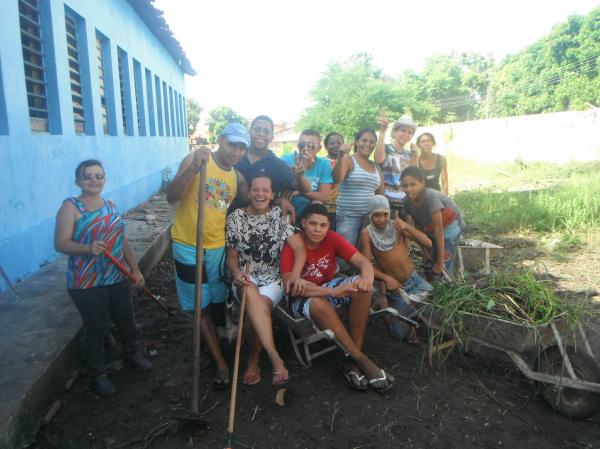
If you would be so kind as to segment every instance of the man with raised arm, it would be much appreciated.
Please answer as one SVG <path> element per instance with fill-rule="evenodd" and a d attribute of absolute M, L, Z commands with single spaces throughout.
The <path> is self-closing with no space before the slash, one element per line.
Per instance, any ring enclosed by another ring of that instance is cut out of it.
<path fill-rule="evenodd" d="M 417 152 L 411 148 L 405 149 L 414 135 L 417 128 L 417 125 L 410 116 L 406 115 L 401 116 L 393 125 L 391 133 L 391 144 L 385 145 L 385 137 L 388 126 L 388 121 L 384 111 L 381 111 L 379 122 L 380 124 L 380 130 L 374 152 L 374 161 L 381 166 L 384 177 L 384 188 L 385 196 L 392 200 L 401 200 L 406 196 L 401 187 L 400 175 L 403 169 L 412 165 L 417 165 Z"/>
<path fill-rule="evenodd" d="M 333 181 L 331 164 L 327 159 L 316 156 L 321 148 L 321 136 L 316 130 L 306 129 L 300 135 L 298 141 L 298 152 L 288 153 L 280 158 L 291 167 L 294 172 L 302 172 L 305 179 L 307 179 L 310 185 L 310 190 L 303 193 L 298 190 L 293 190 L 288 193 L 288 197 L 295 209 L 297 215 L 300 219 L 304 210 L 311 202 L 320 202 L 324 204 L 328 203 L 330 198 Z"/>

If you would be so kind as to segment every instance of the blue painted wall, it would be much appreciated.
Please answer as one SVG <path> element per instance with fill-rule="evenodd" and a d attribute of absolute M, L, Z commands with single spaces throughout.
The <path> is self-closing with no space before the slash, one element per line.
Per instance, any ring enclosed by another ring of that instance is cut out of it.
<path fill-rule="evenodd" d="M 153 106 L 164 105 L 163 101 L 157 102 L 155 89 L 148 93 L 147 86 L 155 87 L 155 76 L 164 82 L 171 91 L 184 95 L 184 74 L 170 55 L 125 0 L 76 1 L 40 0 L 43 30 L 46 37 L 46 79 L 48 83 L 53 122 L 49 133 L 33 132 L 30 128 L 17 0 L 2 1 L 0 25 L 0 263 L 11 280 L 15 281 L 34 272 L 44 263 L 56 257 L 53 247 L 53 236 L 56 212 L 65 198 L 80 193 L 74 182 L 74 168 L 83 159 L 96 158 L 104 162 L 107 178 L 104 194 L 115 201 L 122 212 L 135 207 L 160 189 L 165 170 L 173 171 L 187 152 L 186 126 L 180 125 L 181 131 L 177 136 L 139 135 L 135 97 L 133 58 L 140 63 L 142 76 L 138 88 L 142 90 L 139 97 L 144 100 L 143 130 L 166 129 L 166 124 L 159 124 L 157 120 L 167 117 L 165 110 L 148 112 L 149 96 L 153 99 Z M 79 17 L 80 60 L 83 67 L 82 73 L 86 110 L 86 134 L 76 134 L 74 128 L 65 28 L 65 9 Z M 110 109 L 111 135 L 105 135 L 102 123 L 96 43 L 97 31 L 109 39 L 110 58 L 105 58 L 107 101 Z M 127 52 L 131 111 L 130 136 L 123 133 L 117 57 L 117 46 Z M 7 289 L 4 280 L 0 278 L 0 290 Z M 144 82 L 148 69 L 151 82 Z M 176 116 L 168 109 L 169 119 Z"/>

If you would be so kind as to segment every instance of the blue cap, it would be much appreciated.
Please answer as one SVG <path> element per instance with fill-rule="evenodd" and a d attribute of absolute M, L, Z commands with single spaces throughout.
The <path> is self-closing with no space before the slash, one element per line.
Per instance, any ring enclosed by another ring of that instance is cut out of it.
<path fill-rule="evenodd" d="M 232 143 L 241 143 L 249 147 L 250 139 L 249 134 L 246 128 L 241 124 L 236 122 L 232 122 L 227 124 L 222 130 L 220 135 L 227 138 L 228 141 Z"/>

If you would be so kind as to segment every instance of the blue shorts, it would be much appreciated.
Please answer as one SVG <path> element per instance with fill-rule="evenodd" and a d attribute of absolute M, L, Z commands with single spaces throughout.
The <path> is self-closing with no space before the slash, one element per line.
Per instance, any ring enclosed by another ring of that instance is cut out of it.
<path fill-rule="evenodd" d="M 293 316 L 298 319 L 305 317 L 312 320 L 310 316 L 310 305 L 312 298 L 296 297 L 291 300 L 291 311 Z M 334 288 L 340 285 L 349 284 L 358 280 L 360 276 L 354 276 L 350 277 L 337 277 L 322 285 L 322 287 L 330 288 Z M 337 308 L 339 305 L 348 304 L 352 300 L 350 296 L 339 297 L 327 296 L 325 298 L 333 308 Z"/>
<path fill-rule="evenodd" d="M 193 311 L 195 307 L 195 275 L 196 247 L 173 241 L 172 245 L 173 257 L 175 261 L 176 269 L 176 287 L 181 309 L 187 311 Z M 228 292 L 227 286 L 224 280 L 224 271 L 225 247 L 213 249 L 208 249 L 204 251 L 202 285 L 202 309 L 206 308 L 211 303 L 221 303 L 226 300 Z"/>
<path fill-rule="evenodd" d="M 444 252 L 443 261 L 444 267 L 450 276 L 453 276 L 454 272 L 454 266 L 460 242 L 462 237 L 461 230 L 456 221 L 452 222 L 444 232 Z M 433 276 L 432 268 L 437 260 L 437 244 L 433 235 L 429 235 L 432 242 L 432 246 L 430 252 L 432 260 L 422 265 L 426 274 Z"/>
<path fill-rule="evenodd" d="M 365 216 L 349 216 L 338 213 L 336 215 L 336 231 L 345 238 L 348 242 L 354 246 L 358 245 L 357 244 L 358 240 Z"/>
<path fill-rule="evenodd" d="M 404 285 L 403 290 L 408 294 L 417 294 L 415 295 L 423 294 L 427 294 L 433 292 L 433 286 L 419 275 L 415 270 L 410 277 L 403 283 Z"/>

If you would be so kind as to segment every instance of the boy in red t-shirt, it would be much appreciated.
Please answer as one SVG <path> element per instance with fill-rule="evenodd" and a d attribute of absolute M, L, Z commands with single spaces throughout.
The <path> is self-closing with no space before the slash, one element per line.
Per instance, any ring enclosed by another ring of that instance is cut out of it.
<path fill-rule="evenodd" d="M 329 221 L 327 208 L 321 204 L 312 203 L 306 208 L 302 224 L 303 229 L 302 236 L 306 246 L 307 258 L 301 276 L 306 282 L 303 288 L 303 296 L 289 299 L 294 317 L 308 317 L 321 329 L 331 329 L 339 342 L 349 351 L 354 363 L 348 363 L 345 368 L 345 376 L 350 386 L 361 391 L 370 387 L 377 390 L 385 390 L 393 384 L 394 380 L 390 374 L 378 367 L 361 351 L 372 297 L 374 274 L 370 261 L 340 235 L 329 230 Z M 292 273 L 294 254 L 292 249 L 286 244 L 283 249 L 280 260 L 280 268 L 282 280 L 286 284 Z M 344 259 L 360 271 L 360 275 L 351 277 L 336 277 L 336 256 Z M 335 307 L 340 304 L 349 304 L 349 316 L 350 331 L 348 332 L 335 311 Z"/>

